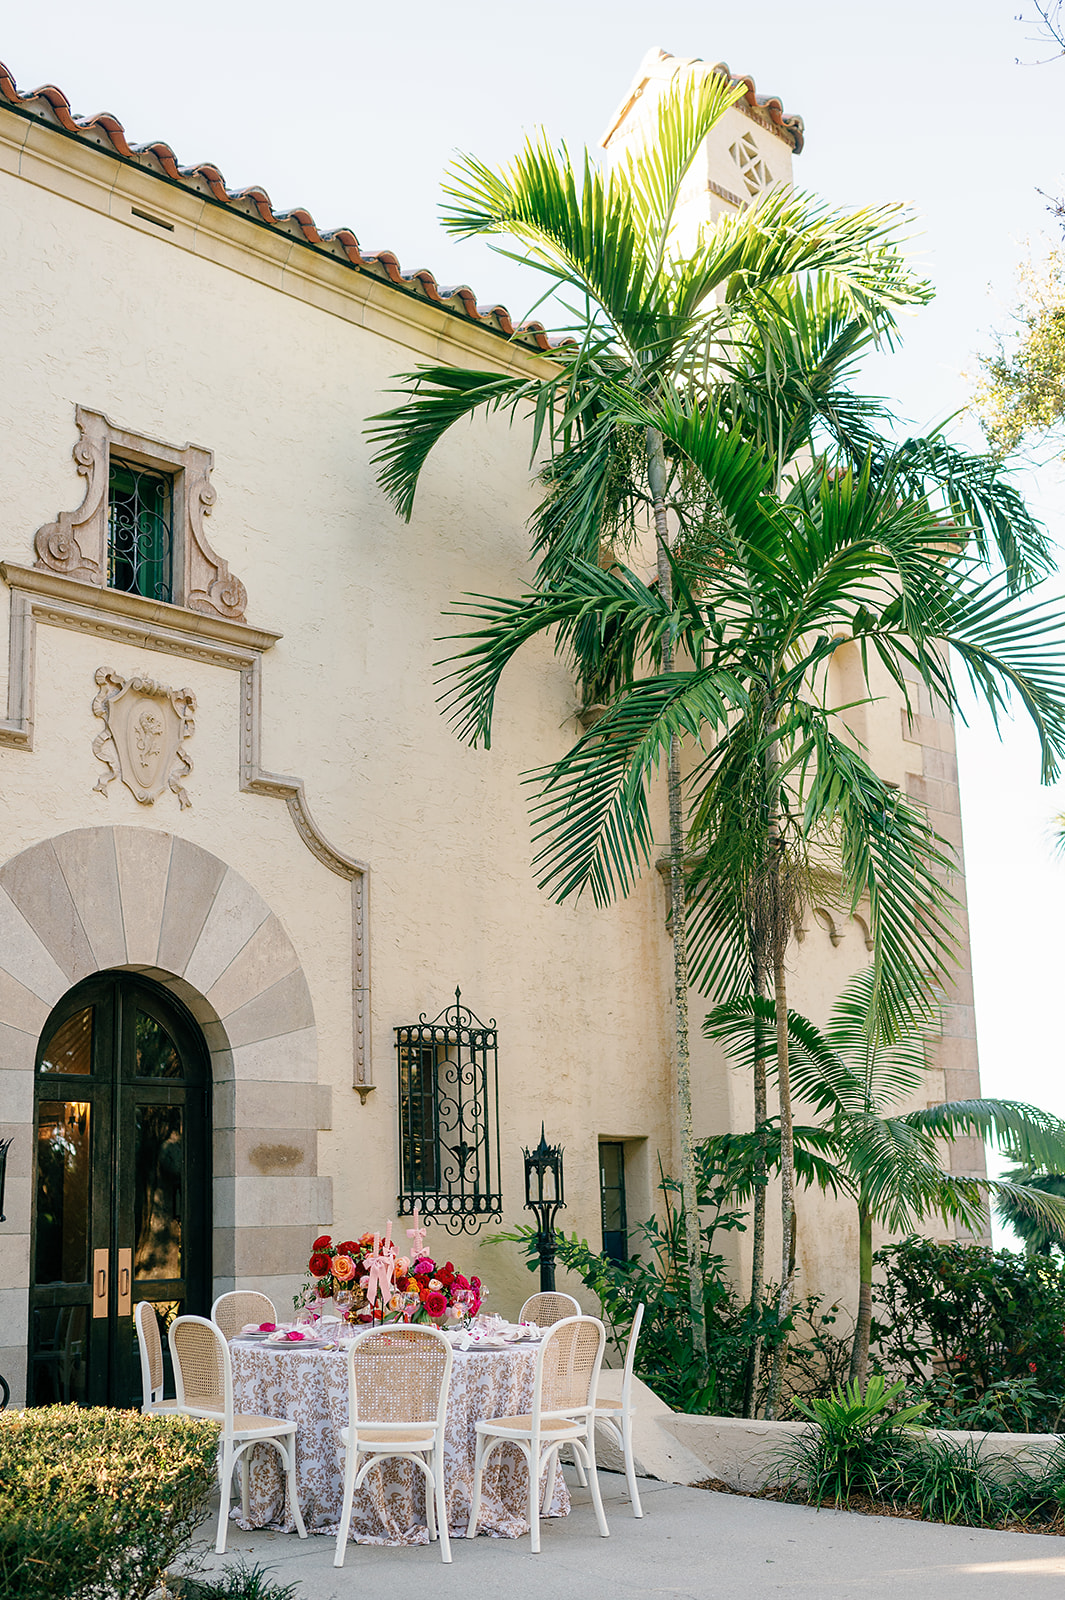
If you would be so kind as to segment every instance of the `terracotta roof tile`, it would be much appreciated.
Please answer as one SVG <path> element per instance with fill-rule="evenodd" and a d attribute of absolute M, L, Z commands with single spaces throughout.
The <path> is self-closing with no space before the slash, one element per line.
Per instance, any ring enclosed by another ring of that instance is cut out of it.
<path fill-rule="evenodd" d="M 516 326 L 506 306 L 479 306 L 474 292 L 467 286 L 443 287 L 427 268 L 404 272 L 396 255 L 389 251 L 364 252 L 352 230 L 343 228 L 321 233 L 310 213 L 301 208 L 277 214 L 266 190 L 257 185 L 230 192 L 219 169 L 208 162 L 183 168 L 169 145 L 160 141 L 130 145 L 121 121 L 107 112 L 91 117 L 75 116 L 63 91 L 49 84 L 23 95 L 10 72 L 0 61 L 0 105 L 102 149 L 108 153 L 280 233 L 417 298 L 426 300 L 491 331 L 546 351 L 553 346 L 541 322 L 533 321 Z"/>
<path fill-rule="evenodd" d="M 804 121 L 799 114 L 785 112 L 780 97 L 758 95 L 753 77 L 733 73 L 726 62 L 718 62 L 708 66 L 702 59 L 677 57 L 657 46 L 647 52 L 632 83 L 627 97 L 620 105 L 600 142 L 605 147 L 609 144 L 651 81 L 657 80 L 664 84 L 676 73 L 694 69 L 723 76 L 734 84 L 745 86 L 745 92 L 738 106 L 766 126 L 792 148 L 794 154 L 800 153 L 804 145 Z"/>

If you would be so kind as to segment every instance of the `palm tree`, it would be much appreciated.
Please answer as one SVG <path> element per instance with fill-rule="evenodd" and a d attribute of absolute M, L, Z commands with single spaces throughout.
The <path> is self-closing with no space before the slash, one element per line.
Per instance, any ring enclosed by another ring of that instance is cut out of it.
<path fill-rule="evenodd" d="M 697 755 L 688 778 L 692 886 L 685 905 L 699 977 L 724 994 L 747 989 L 754 922 L 773 984 L 776 1070 L 780 1101 L 783 1252 L 779 1316 L 789 1314 L 794 1171 L 788 1053 L 786 951 L 798 909 L 812 886 L 821 895 L 829 878 L 852 910 L 864 901 L 874 947 L 873 1004 L 879 1027 L 896 1029 L 914 1013 L 914 983 L 931 1018 L 935 980 L 950 971 L 954 950 L 952 899 L 945 882 L 953 860 L 921 812 L 871 770 L 824 699 L 824 677 L 842 630 L 888 671 L 907 706 L 915 678 L 949 707 L 956 702 L 945 650 L 952 649 L 975 688 L 998 713 L 1014 691 L 1033 717 L 1042 746 L 1044 779 L 1052 780 L 1065 747 L 1065 660 L 1057 643 L 1062 617 L 1010 597 L 1006 577 L 987 579 L 928 502 L 901 499 L 891 478 L 813 468 L 797 475 L 784 499 L 774 492 L 774 465 L 756 445 L 723 428 L 715 415 L 674 398 L 621 411 L 654 428 L 701 473 L 720 515 L 714 548 L 670 555 L 673 597 L 618 564 L 610 572 L 574 559 L 564 575 L 516 600 L 469 597 L 457 613 L 475 626 L 461 635 L 446 703 L 460 736 L 478 744 L 489 741 L 496 685 L 508 661 L 535 633 L 593 627 L 609 635 L 631 669 L 598 721 L 561 760 L 536 775 L 533 810 L 543 884 L 559 901 L 588 889 L 599 904 L 627 891 L 652 852 L 649 799 L 653 777 L 683 736 Z M 662 668 L 663 640 L 683 667 Z"/>
<path fill-rule="evenodd" d="M 537 378 L 427 366 L 402 378 L 406 403 L 374 420 L 381 482 L 403 516 L 410 517 L 420 470 L 433 446 L 454 423 L 480 409 L 531 412 L 534 453 L 547 439 L 553 451 L 543 475 L 547 491 L 532 520 L 533 547 L 543 583 L 559 582 L 573 559 L 597 563 L 604 551 L 629 548 L 646 516 L 654 528 L 659 589 L 667 606 L 672 594 L 670 511 L 681 533 L 704 529 L 708 503 L 655 427 L 623 422 L 617 416 L 618 392 L 650 399 L 680 378 L 703 391 L 726 346 L 735 358 L 742 329 L 762 318 L 761 301 L 776 285 L 782 291 L 801 274 L 816 274 L 851 318 L 883 332 L 891 324 L 890 308 L 927 300 L 930 291 L 906 270 L 896 249 L 897 207 L 836 214 L 804 196 L 777 189 L 737 216 L 722 216 L 686 256 L 673 243 L 675 213 L 683 180 L 710 130 L 742 93 L 742 87 L 710 72 L 699 81 L 679 84 L 658 103 L 656 141 L 604 176 L 586 154 L 580 175 L 566 152 L 533 140 L 501 176 L 470 157 L 462 159 L 447 193 L 444 224 L 455 235 L 505 234 L 517 239 L 553 289 L 575 292 L 583 307 Z M 675 1045 L 681 1158 L 696 1351 L 705 1360 L 705 1333 L 697 1280 L 699 1242 L 689 1071 L 684 844 L 679 733 L 665 751 L 669 820 L 670 903 L 674 964 Z M 601 697 L 624 679 L 625 657 L 598 629 L 576 623 L 565 638 L 582 678 Z M 672 640 L 664 633 L 659 644 L 662 672 L 672 671 Z"/>
<path fill-rule="evenodd" d="M 855 397 L 847 382 L 863 349 L 892 335 L 894 308 L 926 301 L 931 291 L 907 271 L 896 248 L 902 214 L 893 207 L 840 214 L 789 190 L 772 190 L 740 214 L 721 216 L 683 256 L 673 240 L 676 204 L 685 175 L 711 129 L 743 90 L 713 72 L 679 84 L 658 103 L 656 140 L 604 175 L 585 152 L 583 169 L 541 137 L 499 175 L 472 158 L 462 158 L 447 192 L 444 225 L 457 236 L 509 235 L 554 292 L 576 296 L 578 308 L 536 376 L 425 366 L 400 378 L 403 403 L 373 420 L 380 480 L 403 517 L 411 516 L 419 474 L 431 450 L 454 423 L 480 410 L 530 415 L 534 454 L 549 448 L 531 532 L 541 588 L 567 584 L 573 563 L 606 566 L 632 549 L 645 522 L 654 529 L 659 597 L 671 607 L 676 547 L 713 545 L 721 515 L 701 473 L 652 421 L 625 414 L 629 401 L 652 405 L 679 385 L 696 406 L 714 405 L 722 421 L 755 442 L 773 464 L 776 485 L 800 448 L 831 448 L 840 459 L 867 462 L 874 476 L 912 495 L 936 497 L 945 520 L 963 518 L 983 548 L 1002 552 L 1011 584 L 1046 566 L 1046 540 L 996 466 L 926 441 L 910 441 L 909 455 L 891 452 L 873 425 L 888 418 L 882 405 Z M 669 807 L 670 916 L 674 958 L 675 1054 L 694 1340 L 701 1357 L 706 1349 L 695 1270 L 699 1249 L 688 1059 L 686 841 L 677 728 L 662 751 Z M 560 647 L 573 659 L 589 698 L 607 702 L 631 674 L 633 660 L 624 627 L 563 605 L 558 622 Z M 756 917 L 746 971 L 756 988 L 766 980 L 765 939 Z M 657 669 L 671 677 L 675 640 L 668 628 L 659 636 Z M 756 1238 L 765 1198 L 756 1198 Z"/>
<path fill-rule="evenodd" d="M 824 1118 L 823 1132 L 829 1142 L 818 1151 L 835 1165 L 833 1188 L 849 1194 L 858 1208 L 859 1296 L 849 1378 L 864 1391 L 868 1373 L 872 1305 L 873 1223 L 897 1232 L 910 1231 L 932 1213 L 974 1230 L 984 1223 L 988 1196 L 995 1196 L 1060 1240 L 1065 1238 L 1065 1200 L 1030 1184 L 952 1174 L 943 1167 L 943 1142 L 964 1133 L 993 1137 L 1016 1158 L 1036 1165 L 1061 1164 L 1065 1156 L 1065 1122 L 1029 1106 L 1007 1100 L 983 1099 L 949 1102 L 906 1112 L 897 1108 L 918 1093 L 925 1082 L 927 1021 L 924 997 L 913 982 L 914 1013 L 909 1023 L 889 1032 L 878 1023 L 873 968 L 854 975 L 841 992 L 824 1031 L 794 1010 L 787 1015 L 792 1090 Z M 735 1066 L 750 1066 L 754 1054 L 756 1018 L 775 1029 L 775 1008 L 771 1001 L 743 997 L 713 1009 L 703 1027 L 708 1036 L 724 1044 Z"/>

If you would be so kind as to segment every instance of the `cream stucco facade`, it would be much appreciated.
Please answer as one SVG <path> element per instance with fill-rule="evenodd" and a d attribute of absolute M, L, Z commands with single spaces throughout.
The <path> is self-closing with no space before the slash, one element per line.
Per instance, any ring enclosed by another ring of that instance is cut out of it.
<path fill-rule="evenodd" d="M 305 214 L 276 219 L 263 196 L 227 197 L 213 168 L 182 173 L 165 147 L 130 152 L 120 128 L 74 124 L 54 98 L 20 95 L 0 76 L 0 251 L 3 331 L 0 659 L 8 661 L 7 712 L 0 731 L 0 1138 L 11 1139 L 5 1221 L 0 1227 L 0 1367 L 21 1399 L 32 1266 L 35 1057 L 49 1013 L 73 986 L 96 972 L 141 972 L 180 999 L 204 1034 L 212 1069 L 212 1284 L 260 1287 L 285 1304 L 316 1231 L 357 1232 L 395 1215 L 399 1165 L 395 1027 L 442 1010 L 460 984 L 464 1003 L 498 1022 L 503 1224 L 523 1222 L 521 1148 L 546 1131 L 566 1146 L 567 1228 L 600 1237 L 598 1141 L 625 1143 L 630 1220 L 651 1212 L 655 1161 L 674 1162 L 669 957 L 663 888 L 652 872 L 627 901 L 609 909 L 553 904 L 535 887 L 521 773 L 561 755 L 575 734 L 576 689 L 547 646 L 519 658 L 503 683 L 492 750 L 474 752 L 457 741 L 436 706 L 441 609 L 462 592 L 515 594 L 527 577 L 526 518 L 534 502 L 525 437 L 496 418 L 464 431 L 431 457 L 411 525 L 398 521 L 376 485 L 362 428 L 395 374 L 423 360 L 530 370 L 533 358 L 500 311 L 473 315 L 468 297 L 442 295 L 428 276 L 404 280 L 390 257 L 362 260 L 351 235 L 321 241 Z M 212 602 L 169 605 L 107 588 L 75 554 L 91 542 L 92 463 L 84 451 L 88 415 L 115 456 L 146 460 L 208 489 L 184 534 L 230 575 Z M 189 692 L 196 705 L 181 785 L 141 801 L 101 758 L 100 674 Z M 961 847 L 951 723 L 928 704 L 912 726 L 888 692 L 863 731 L 878 770 L 929 805 L 935 825 Z M 756 159 L 774 181 L 788 181 L 794 141 L 757 109 L 737 113 L 706 168 L 715 204 L 734 204 Z M 794 972 L 794 1004 L 822 1018 L 844 978 L 868 958 L 861 922 L 813 915 Z M 805 1198 L 799 1248 L 804 1287 L 837 1296 L 849 1288 L 849 1217 Z M 513 1312 L 532 1284 L 511 1247 L 476 1247 L 493 1226 L 454 1240 L 437 1224 L 428 1241 L 491 1284 L 493 1308 Z M 928 1099 L 973 1092 L 978 1083 L 968 978 L 961 979 L 929 1079 Z M 698 1132 L 750 1125 L 750 1089 L 699 1039 L 694 1058 Z M 845 646 L 834 664 L 841 702 L 851 699 Z M 728 151 L 746 133 L 762 155 Z"/>

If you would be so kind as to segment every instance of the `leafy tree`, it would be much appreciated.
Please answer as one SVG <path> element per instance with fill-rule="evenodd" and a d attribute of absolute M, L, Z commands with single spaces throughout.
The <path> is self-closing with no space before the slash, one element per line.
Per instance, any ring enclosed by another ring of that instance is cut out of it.
<path fill-rule="evenodd" d="M 857 973 L 843 989 L 824 1031 L 794 1010 L 787 1017 L 793 1090 L 824 1118 L 839 1188 L 850 1194 L 857 1207 L 859 1240 L 859 1298 L 850 1376 L 863 1388 L 867 1380 L 872 1309 L 873 1224 L 907 1232 L 931 1214 L 977 1229 L 984 1219 L 987 1196 L 1008 1195 L 1011 1205 L 1065 1238 L 1065 1201 L 1042 1190 L 1005 1180 L 953 1175 L 943 1165 L 943 1140 L 970 1133 L 994 1137 L 1010 1152 L 1031 1164 L 1061 1163 L 1065 1150 L 1065 1123 L 1035 1108 L 1006 1100 L 983 1099 L 949 1102 L 911 1111 L 897 1109 L 920 1091 L 925 1079 L 925 1028 L 912 1025 L 886 1030 L 877 1021 L 874 969 Z M 715 1008 L 704 1024 L 708 1036 L 723 1043 L 736 1065 L 749 1065 L 754 1049 L 754 1020 L 759 1010 L 775 1026 L 772 1003 L 749 997 Z M 914 987 L 918 1021 L 925 1005 Z"/>
<path fill-rule="evenodd" d="M 1012 344 L 1000 339 L 995 354 L 981 360 L 983 379 L 975 398 L 976 408 L 994 455 L 1001 458 L 1027 445 L 1061 451 L 1065 444 L 1065 255 L 1057 250 L 1040 263 L 1028 262 L 1020 271 L 1021 303 L 1014 317 L 1019 329 Z"/>

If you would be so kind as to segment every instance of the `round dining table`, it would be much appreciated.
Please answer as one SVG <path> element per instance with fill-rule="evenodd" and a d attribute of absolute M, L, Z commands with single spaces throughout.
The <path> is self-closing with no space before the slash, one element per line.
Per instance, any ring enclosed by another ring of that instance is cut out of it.
<path fill-rule="evenodd" d="M 343 1457 L 341 1429 L 348 1425 L 347 1350 L 240 1341 L 231 1341 L 235 1412 L 287 1418 L 296 1422 L 296 1473 L 300 1507 L 308 1532 L 337 1536 L 342 1505 Z M 472 1498 L 477 1420 L 526 1414 L 531 1410 L 538 1345 L 524 1344 L 497 1349 L 454 1349 L 446 1422 L 445 1483 L 449 1531 L 454 1538 L 466 1535 Z M 387 1460 L 368 1474 L 354 1501 L 349 1537 L 360 1543 L 403 1545 L 428 1543 L 423 1476 L 405 1461 Z M 495 1450 L 485 1471 L 478 1533 L 513 1538 L 527 1533 L 528 1472 L 523 1456 L 508 1442 Z M 244 1521 L 239 1504 L 230 1515 L 245 1529 L 266 1527 L 291 1532 L 295 1527 L 278 1453 L 267 1446 L 256 1446 L 250 1465 L 249 1519 Z M 558 1471 L 544 1516 L 565 1516 L 571 1507 L 562 1471 Z"/>

